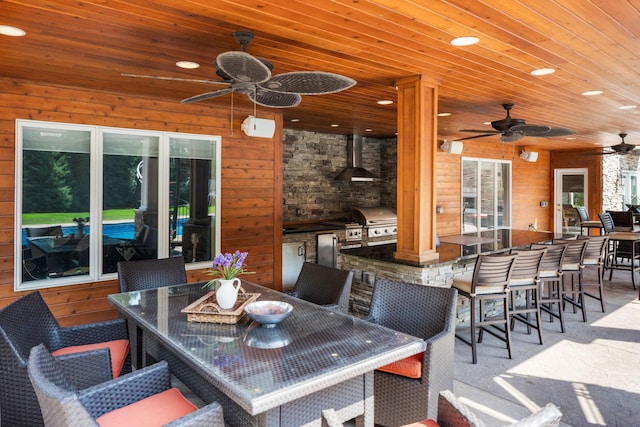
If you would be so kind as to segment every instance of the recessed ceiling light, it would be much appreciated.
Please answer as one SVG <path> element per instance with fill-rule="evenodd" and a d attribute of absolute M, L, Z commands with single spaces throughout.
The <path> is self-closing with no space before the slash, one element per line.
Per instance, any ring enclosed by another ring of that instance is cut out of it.
<path fill-rule="evenodd" d="M 551 68 L 540 68 L 542 69 L 538 69 L 531 71 L 531 75 L 538 76 L 540 76 L 552 74 L 555 72 L 555 69 Z"/>
<path fill-rule="evenodd" d="M 25 36 L 26 32 L 20 28 L 9 26 L 4 25 L 0 25 L 0 34 L 8 36 L 12 36 L 16 37 Z"/>
<path fill-rule="evenodd" d="M 393 104 L 393 101 L 391 100 L 381 100 L 377 101 L 377 104 L 382 105 L 389 105 Z"/>
<path fill-rule="evenodd" d="M 567 140 L 574 140 L 577 138 L 575 137 L 566 137 Z"/>
<path fill-rule="evenodd" d="M 372 132 L 373 129 L 371 128 L 367 128 L 366 127 L 365 132 Z"/>
<path fill-rule="evenodd" d="M 487 122 L 483 122 L 483 125 L 489 125 L 492 123 L 489 121 L 485 121 Z"/>
<path fill-rule="evenodd" d="M 340 124 L 331 124 L 330 126 L 335 128 L 340 126 L 338 125 Z"/>
<path fill-rule="evenodd" d="M 296 118 L 294 118 L 290 120 L 291 122 L 295 123 L 300 122 L 300 119 Z"/>
<path fill-rule="evenodd" d="M 186 69 L 195 69 L 200 67 L 200 64 L 196 62 L 190 61 L 178 61 L 177 63 L 176 61 L 176 66 Z"/>
<path fill-rule="evenodd" d="M 625 106 L 620 106 L 619 109 L 624 110 L 628 110 L 637 108 L 637 106 L 635 105 L 623 105 Z"/>
<path fill-rule="evenodd" d="M 462 36 L 464 37 L 459 37 L 452 40 L 450 41 L 451 45 L 456 46 L 467 46 L 475 44 L 479 42 L 479 38 L 472 36 Z"/>
<path fill-rule="evenodd" d="M 581 94 L 584 96 L 593 96 L 602 94 L 604 92 L 601 90 L 593 90 L 589 91 L 586 91 Z"/>
<path fill-rule="evenodd" d="M 440 117 L 444 117 L 451 116 L 452 113 L 448 112 L 441 112 L 443 113 L 438 113 L 437 116 Z"/>

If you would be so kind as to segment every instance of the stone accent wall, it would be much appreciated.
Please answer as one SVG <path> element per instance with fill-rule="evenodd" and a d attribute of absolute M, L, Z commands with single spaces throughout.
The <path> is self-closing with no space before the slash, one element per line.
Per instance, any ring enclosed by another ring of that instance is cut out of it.
<path fill-rule="evenodd" d="M 335 135 L 283 129 L 283 223 L 345 218 L 353 206 L 396 206 L 395 200 L 396 188 L 395 170 L 397 162 L 391 161 L 396 148 L 395 140 L 382 140 L 370 138 L 363 138 L 363 167 L 382 178 L 372 182 L 351 182 L 335 181 L 335 176 L 344 169 L 347 163 L 347 137 L 343 135 Z"/>
<path fill-rule="evenodd" d="M 602 165 L 602 186 L 603 190 L 602 194 L 603 210 L 626 210 L 627 208 L 623 203 L 622 172 L 629 171 L 640 173 L 640 160 L 637 156 L 629 155 L 611 155 L 607 156 L 603 156 Z M 636 201 L 640 204 L 640 200 Z"/>

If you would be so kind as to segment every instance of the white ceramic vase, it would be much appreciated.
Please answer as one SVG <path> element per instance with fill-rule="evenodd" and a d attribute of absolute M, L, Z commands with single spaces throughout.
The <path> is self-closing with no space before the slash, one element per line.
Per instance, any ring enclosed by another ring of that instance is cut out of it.
<path fill-rule="evenodd" d="M 228 309 L 233 308 L 237 300 L 238 291 L 241 283 L 239 278 L 230 279 L 230 280 L 222 279 L 218 279 L 219 285 L 218 289 L 216 291 L 216 298 L 217 302 L 221 309 Z"/>

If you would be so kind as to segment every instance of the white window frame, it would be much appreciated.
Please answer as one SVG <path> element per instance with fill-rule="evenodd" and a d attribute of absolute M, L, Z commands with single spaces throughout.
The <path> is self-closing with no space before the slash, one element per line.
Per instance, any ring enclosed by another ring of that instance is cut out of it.
<path fill-rule="evenodd" d="M 14 291 L 23 291 L 110 280 L 117 278 L 117 273 L 102 274 L 102 231 L 103 179 L 103 145 L 102 134 L 107 133 L 121 133 L 159 136 L 158 207 L 158 258 L 169 257 L 169 140 L 176 137 L 190 139 L 208 140 L 215 144 L 214 153 L 216 190 L 215 207 L 215 228 L 214 253 L 220 253 L 220 244 L 221 222 L 220 218 L 221 194 L 221 153 L 222 137 L 217 135 L 192 134 L 109 127 L 16 119 L 15 194 L 14 221 Z M 51 129 L 86 131 L 90 133 L 91 144 L 90 163 L 91 170 L 97 172 L 90 175 L 90 224 L 100 224 L 100 232 L 91 232 L 89 236 L 89 275 L 84 275 L 45 279 L 22 282 L 22 189 L 23 167 L 23 131 L 24 127 L 40 127 Z M 210 267 L 210 261 L 187 263 L 186 269 L 196 269 Z"/>

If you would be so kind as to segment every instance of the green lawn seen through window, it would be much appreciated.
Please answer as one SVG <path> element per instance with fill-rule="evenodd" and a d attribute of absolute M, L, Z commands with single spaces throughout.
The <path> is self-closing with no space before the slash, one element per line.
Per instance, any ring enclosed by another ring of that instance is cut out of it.
<path fill-rule="evenodd" d="M 22 216 L 22 225 L 55 224 L 73 224 L 73 218 L 86 217 L 90 214 L 87 212 L 53 212 L 51 213 L 24 213 Z M 126 209 L 115 209 L 103 211 L 103 221 L 133 221 L 135 217 L 135 209 L 131 208 Z"/>

